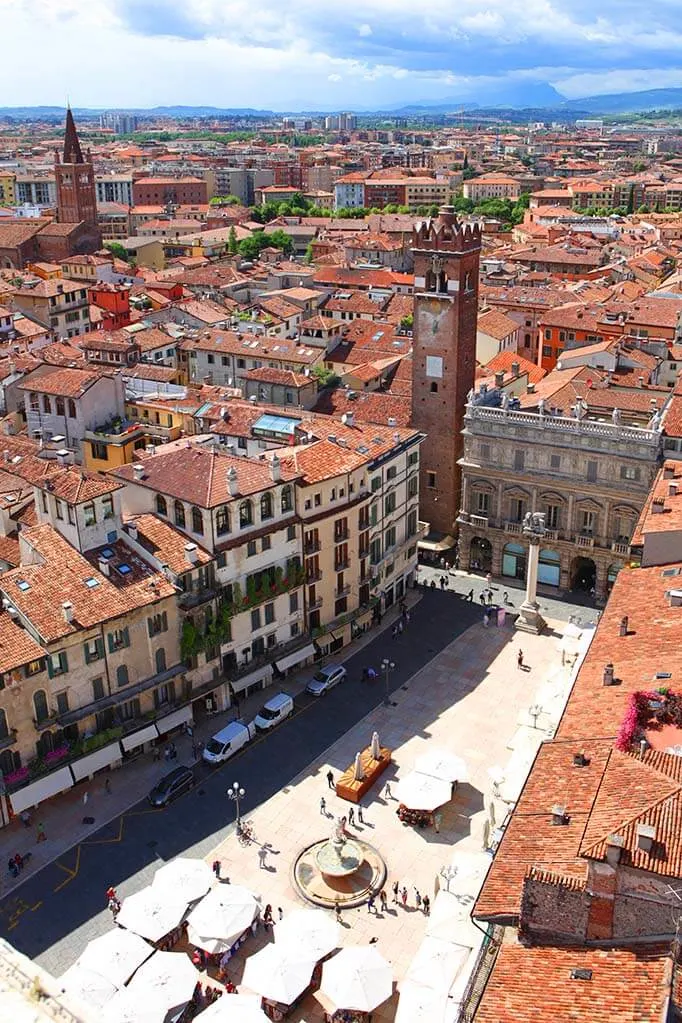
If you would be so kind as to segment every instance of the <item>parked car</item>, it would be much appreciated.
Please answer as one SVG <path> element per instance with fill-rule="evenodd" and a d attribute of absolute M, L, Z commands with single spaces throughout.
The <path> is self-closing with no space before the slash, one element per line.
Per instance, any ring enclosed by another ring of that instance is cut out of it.
<path fill-rule="evenodd" d="M 207 742 L 203 752 L 203 758 L 205 762 L 216 765 L 226 761 L 253 738 L 255 731 L 253 724 L 247 725 L 241 722 L 233 721 L 211 738 Z"/>
<path fill-rule="evenodd" d="M 190 789 L 194 783 L 194 776 L 192 770 L 185 766 L 180 766 L 163 776 L 150 792 L 148 798 L 153 807 L 164 807 L 180 794 Z"/>
<path fill-rule="evenodd" d="M 314 696 L 320 696 L 324 695 L 332 688 L 339 683 L 345 680 L 347 673 L 345 667 L 338 665 L 329 665 L 320 669 L 308 683 L 306 687 L 306 692 Z"/>
<path fill-rule="evenodd" d="M 292 714 L 294 709 L 294 702 L 291 696 L 283 692 L 276 695 L 266 702 L 255 718 L 253 723 L 258 731 L 266 731 L 272 728 Z"/>

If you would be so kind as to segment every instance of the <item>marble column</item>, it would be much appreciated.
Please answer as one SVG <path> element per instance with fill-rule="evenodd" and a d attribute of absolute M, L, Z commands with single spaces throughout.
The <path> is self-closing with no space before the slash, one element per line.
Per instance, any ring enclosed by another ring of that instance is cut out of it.
<path fill-rule="evenodd" d="M 545 622 L 541 615 L 537 598 L 537 587 L 540 543 L 545 534 L 544 515 L 540 513 L 529 514 L 525 517 L 523 532 L 529 543 L 529 548 L 527 564 L 526 589 L 525 599 L 520 607 L 515 627 L 521 631 L 536 634 L 541 633 L 545 627 Z"/>

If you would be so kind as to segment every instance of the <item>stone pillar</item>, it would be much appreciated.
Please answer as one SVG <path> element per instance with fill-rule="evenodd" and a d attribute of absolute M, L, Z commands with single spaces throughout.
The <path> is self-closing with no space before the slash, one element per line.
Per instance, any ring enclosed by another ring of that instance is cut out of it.
<path fill-rule="evenodd" d="M 529 542 L 529 549 L 527 565 L 526 592 L 526 597 L 519 610 L 519 614 L 516 621 L 516 628 L 522 631 L 535 634 L 541 633 L 545 627 L 545 623 L 540 613 L 537 598 L 537 588 L 540 542 L 544 536 L 544 515 L 540 513 L 528 514 L 524 521 L 523 534 Z"/>

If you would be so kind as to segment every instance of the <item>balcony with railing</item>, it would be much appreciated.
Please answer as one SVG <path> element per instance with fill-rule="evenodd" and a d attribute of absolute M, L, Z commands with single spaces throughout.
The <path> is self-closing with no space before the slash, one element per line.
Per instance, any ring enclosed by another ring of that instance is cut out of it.
<path fill-rule="evenodd" d="M 594 535 L 583 533 L 577 533 L 574 538 L 574 541 L 577 547 L 583 549 L 592 549 L 595 545 L 595 539 Z"/>
<path fill-rule="evenodd" d="M 616 540 L 611 543 L 611 549 L 613 553 L 626 558 L 630 552 L 630 544 L 627 542 L 623 542 L 619 540 Z"/>
<path fill-rule="evenodd" d="M 335 559 L 334 565 L 335 571 L 339 572 L 344 570 L 348 568 L 350 564 L 350 559 L 348 555 L 344 555 Z"/>
<path fill-rule="evenodd" d="M 522 531 L 523 525 L 521 521 L 505 520 L 504 525 L 504 531 L 509 534 L 516 535 L 521 535 Z"/>
<path fill-rule="evenodd" d="M 319 609 L 323 603 L 323 596 L 318 596 L 311 600 L 308 601 L 308 611 Z"/>
<path fill-rule="evenodd" d="M 342 587 L 337 587 L 334 592 L 335 598 L 341 598 L 350 594 L 351 590 L 351 584 L 347 584 Z"/>
<path fill-rule="evenodd" d="M 317 553 L 321 550 L 321 545 L 319 537 L 312 539 L 304 541 L 304 554 L 309 555 Z"/>
<path fill-rule="evenodd" d="M 335 529 L 334 534 L 334 543 L 340 543 L 344 542 L 348 540 L 350 535 L 348 527 L 340 529 Z"/>
<path fill-rule="evenodd" d="M 484 529 L 488 528 L 489 524 L 489 518 L 487 515 L 477 514 L 471 514 L 469 518 L 471 525 L 475 528 L 480 529 Z"/>

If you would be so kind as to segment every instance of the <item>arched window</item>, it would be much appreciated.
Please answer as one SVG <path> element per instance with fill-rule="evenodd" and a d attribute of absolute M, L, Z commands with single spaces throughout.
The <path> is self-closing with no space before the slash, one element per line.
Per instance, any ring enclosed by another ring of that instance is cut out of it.
<path fill-rule="evenodd" d="M 6 713 L 3 709 L 0 708 L 0 739 L 5 739 L 9 737 L 9 731 Z"/>
<path fill-rule="evenodd" d="M 166 671 L 166 657 L 164 648 L 157 649 L 155 654 L 156 670 L 157 674 Z"/>
<path fill-rule="evenodd" d="M 122 687 L 128 684 L 129 680 L 128 668 L 125 664 L 117 667 L 116 674 L 117 683 L 118 687 Z"/>
<path fill-rule="evenodd" d="M 260 510 L 261 520 L 265 520 L 273 517 L 273 506 L 272 493 L 266 492 L 261 496 L 260 505 Z"/>
<path fill-rule="evenodd" d="M 40 723 L 46 720 L 49 716 L 49 712 L 46 694 L 44 690 L 37 690 L 34 694 L 33 699 L 36 723 Z"/>
<path fill-rule="evenodd" d="M 251 500 L 246 500 L 241 503 L 239 509 L 239 513 L 240 529 L 253 524 L 253 512 Z"/>
<path fill-rule="evenodd" d="M 192 517 L 192 529 L 194 533 L 203 534 L 203 518 L 201 510 L 197 507 L 193 506 L 191 511 Z"/>
<path fill-rule="evenodd" d="M 159 515 L 167 516 L 168 512 L 167 507 L 167 503 L 165 497 L 157 493 L 156 500 L 156 510 Z"/>
<path fill-rule="evenodd" d="M 230 522 L 229 509 L 226 507 L 222 507 L 217 511 L 216 518 L 216 529 L 217 535 L 224 535 L 230 531 Z"/>
<path fill-rule="evenodd" d="M 293 493 L 291 485 L 287 485 L 282 488 L 281 495 L 281 507 L 282 513 L 293 511 Z"/>
<path fill-rule="evenodd" d="M 176 500 L 174 503 L 174 516 L 175 524 L 181 528 L 185 528 L 185 511 L 183 503 Z"/>

